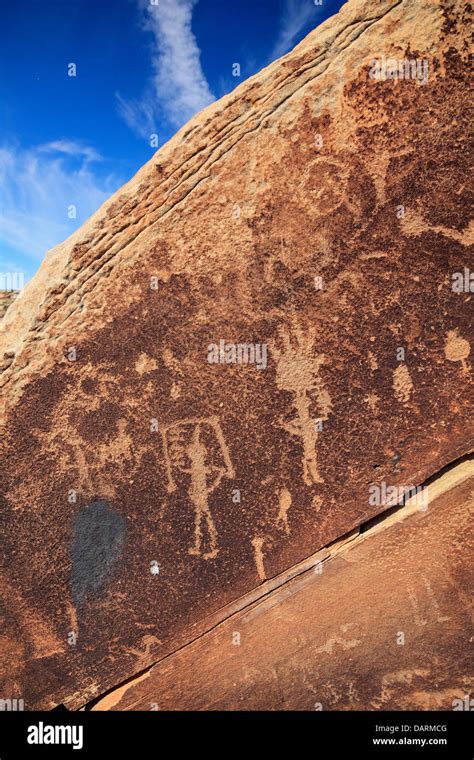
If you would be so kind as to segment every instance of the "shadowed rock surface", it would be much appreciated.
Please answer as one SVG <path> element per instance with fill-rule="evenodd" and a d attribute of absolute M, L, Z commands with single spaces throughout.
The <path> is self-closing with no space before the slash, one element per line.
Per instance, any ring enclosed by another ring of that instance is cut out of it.
<path fill-rule="evenodd" d="M 70 584 L 72 597 L 76 607 L 80 607 L 89 594 L 97 594 L 103 587 L 106 579 L 121 554 L 126 531 L 125 518 L 111 510 L 106 502 L 102 500 L 97 500 L 77 513 L 74 522 L 74 536 L 71 552 L 71 580 Z"/>
<path fill-rule="evenodd" d="M 295 50 L 195 117 L 67 241 L 48 253 L 40 271 L 3 317 L 0 356 L 10 356 L 1 374 L 3 591 L 1 692 L 24 697 L 26 707 L 79 706 L 161 658 L 190 636 L 193 625 L 387 508 L 386 487 L 416 485 L 473 447 L 470 408 L 470 292 L 452 290 L 452 277 L 466 267 L 472 238 L 465 171 L 468 147 L 468 3 L 439 0 L 353 1 L 311 34 Z M 95 500 L 106 501 L 128 536 L 100 566 L 100 582 L 78 607 L 70 586 L 77 516 Z M 428 61 L 428 80 L 412 75 L 384 80 L 372 78 L 373 59 Z"/>

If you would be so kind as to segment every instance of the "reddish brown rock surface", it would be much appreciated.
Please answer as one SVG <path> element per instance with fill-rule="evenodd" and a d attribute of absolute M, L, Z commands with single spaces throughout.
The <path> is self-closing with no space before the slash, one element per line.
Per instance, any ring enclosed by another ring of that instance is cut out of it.
<path fill-rule="evenodd" d="M 315 558 L 313 565 L 260 600 L 249 604 L 203 636 L 99 701 L 92 709 L 175 710 L 460 710 L 474 688 L 471 654 L 468 643 L 472 614 L 466 592 L 473 584 L 474 461 L 467 462 L 434 483 L 442 490 L 438 498 L 431 497 L 429 510 L 401 511 L 390 519 L 349 542 L 325 559 Z"/>
<path fill-rule="evenodd" d="M 194 118 L 68 241 L 49 252 L 38 274 L 4 316 L 0 353 L 12 358 L 1 374 L 3 587 L 2 690 L 21 694 L 27 707 L 79 706 L 148 666 L 191 636 L 193 625 L 385 509 L 384 499 L 370 499 L 369 485 L 415 485 L 472 448 L 468 387 L 471 371 L 470 292 L 453 290 L 452 275 L 465 269 L 472 240 L 465 175 L 468 126 L 467 3 L 425 0 L 353 1 L 285 57 Z M 220 342 L 266 346 L 261 365 L 208 363 L 208 346 Z M 382 58 L 428 62 L 429 81 L 408 77 L 381 81 L 371 78 L 372 60 Z"/>

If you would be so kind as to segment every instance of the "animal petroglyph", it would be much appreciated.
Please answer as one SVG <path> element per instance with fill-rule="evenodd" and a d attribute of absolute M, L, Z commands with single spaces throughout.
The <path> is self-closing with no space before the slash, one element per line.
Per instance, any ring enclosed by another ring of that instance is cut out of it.
<path fill-rule="evenodd" d="M 363 641 L 359 639 L 347 639 L 342 635 L 336 634 L 336 635 L 329 637 L 323 645 L 313 649 L 314 654 L 320 654 L 324 653 L 332 655 L 335 647 L 340 646 L 345 651 L 359 646 Z M 341 634 L 347 634 L 348 630 L 356 624 L 350 623 L 341 625 L 340 628 Z"/>
<path fill-rule="evenodd" d="M 190 477 L 188 495 L 195 509 L 194 545 L 188 549 L 189 554 L 201 557 L 205 559 L 215 558 L 218 554 L 217 533 L 208 502 L 208 496 L 215 491 L 224 477 L 232 479 L 235 475 L 229 452 L 217 417 L 189 418 L 161 428 L 168 483 L 167 488 L 170 494 L 177 489 L 176 480 L 178 472 Z M 203 517 L 207 528 L 209 550 L 203 553 Z"/>
<path fill-rule="evenodd" d="M 137 656 L 139 666 L 140 665 L 146 665 L 157 652 L 163 642 L 154 635 L 146 634 L 141 641 L 145 648 L 141 649 L 130 648 L 128 651 Z"/>
<path fill-rule="evenodd" d="M 278 387 L 293 394 L 293 407 L 297 415 L 289 423 L 282 419 L 279 424 L 291 434 L 300 437 L 303 449 L 303 478 L 306 485 L 312 485 L 324 482 L 318 468 L 316 445 L 319 431 L 317 420 L 327 420 L 332 407 L 331 399 L 319 374 L 320 367 L 325 361 L 324 354 L 314 356 L 315 333 L 310 330 L 304 331 L 294 318 L 292 328 L 288 333 L 283 329 L 279 330 L 283 346 L 283 350 L 272 344 L 272 351 L 277 361 L 276 380 Z M 316 403 L 317 412 L 316 419 L 311 414 L 312 402 Z"/>

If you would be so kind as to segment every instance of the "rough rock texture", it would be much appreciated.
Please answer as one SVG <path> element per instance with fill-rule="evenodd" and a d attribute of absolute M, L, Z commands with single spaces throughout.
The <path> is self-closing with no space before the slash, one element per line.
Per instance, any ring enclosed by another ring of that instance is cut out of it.
<path fill-rule="evenodd" d="M 472 238 L 465 173 L 469 123 L 466 109 L 468 4 L 459 0 L 353 0 L 285 57 L 194 118 L 69 240 L 48 253 L 40 271 L 3 318 L 0 356 L 11 356 L 1 375 L 2 483 L 2 691 L 20 693 L 29 707 L 82 704 L 151 664 L 188 638 L 193 625 L 386 508 L 385 498 L 370 499 L 369 484 L 414 485 L 473 448 L 467 387 L 471 375 L 469 292 L 452 290 L 452 274 L 464 271 Z M 221 342 L 267 345 L 266 366 L 208 363 L 208 346 Z M 370 76 L 373 58 L 429 62 L 429 81 L 407 77 L 378 81 Z"/>
<path fill-rule="evenodd" d="M 17 292 L 13 290 L 7 290 L 3 291 L 0 291 L 0 319 L 2 319 L 6 312 L 8 308 L 11 304 L 17 295 Z"/>
<path fill-rule="evenodd" d="M 343 546 L 335 555 L 318 562 L 270 594 L 244 608 L 217 627 L 98 702 L 92 709 L 147 710 L 407 710 L 454 710 L 474 688 L 471 651 L 467 641 L 472 625 L 472 610 L 467 592 L 474 580 L 473 566 L 474 466 L 472 459 L 447 474 L 458 478 L 436 498 L 430 498 L 429 510 L 402 511 Z"/>

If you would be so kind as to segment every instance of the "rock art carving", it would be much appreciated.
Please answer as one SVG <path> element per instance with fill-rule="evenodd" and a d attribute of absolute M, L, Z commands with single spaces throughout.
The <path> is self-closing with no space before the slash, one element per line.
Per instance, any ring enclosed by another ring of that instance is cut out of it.
<path fill-rule="evenodd" d="M 293 396 L 293 408 L 296 415 L 289 423 L 282 419 L 279 424 L 292 435 L 299 436 L 303 449 L 302 463 L 303 469 L 303 478 L 306 485 L 310 486 L 324 482 L 318 467 L 316 444 L 319 432 L 318 423 L 328 419 L 332 406 L 331 399 L 319 374 L 320 368 L 325 361 L 325 357 L 322 353 L 314 357 L 315 331 L 304 330 L 297 320 L 293 318 L 291 330 L 279 329 L 283 346 L 282 350 L 273 344 L 272 350 L 277 362 L 276 382 L 280 389 L 291 392 Z M 318 415 L 312 415 L 313 403 Z"/>
<path fill-rule="evenodd" d="M 208 559 L 214 558 L 218 555 L 217 532 L 208 501 L 208 496 L 216 490 L 224 477 L 231 479 L 235 476 L 229 452 L 218 418 L 212 416 L 207 418 L 189 418 L 171 424 L 161 429 L 167 475 L 167 489 L 170 494 L 177 489 L 175 473 L 181 473 L 189 476 L 190 482 L 187 492 L 195 510 L 194 545 L 188 549 L 188 554 Z M 209 550 L 203 553 L 203 517 L 207 528 Z M 212 454 L 203 439 L 203 432 L 215 439 Z"/>
<path fill-rule="evenodd" d="M 263 550 L 264 538 L 260 537 L 254 537 L 252 540 L 252 544 L 254 551 L 254 557 L 257 571 L 259 579 L 263 581 L 266 580 L 266 575 L 264 565 L 264 559 Z"/>
<path fill-rule="evenodd" d="M 292 504 L 292 498 L 291 494 L 288 489 L 284 488 L 279 492 L 279 510 L 277 520 L 277 525 L 283 528 L 288 535 L 290 532 L 288 517 L 288 512 Z"/>
<path fill-rule="evenodd" d="M 322 645 L 314 649 L 314 654 L 320 654 L 324 653 L 332 655 L 335 647 L 340 646 L 344 650 L 352 649 L 360 645 L 362 641 L 356 638 L 350 639 L 345 638 L 345 636 L 351 627 L 355 626 L 355 623 L 347 623 L 340 626 L 340 631 L 342 635 L 336 634 L 329 637 L 327 641 Z"/>
<path fill-rule="evenodd" d="M 155 153 L 141 170 L 66 241 L 50 251 L 39 271 L 5 312 L 0 333 L 0 466 L 3 572 L 7 589 L 1 629 L 6 674 L 16 689 L 0 684 L 0 695 L 24 696 L 28 709 L 79 708 L 197 637 L 201 621 L 218 620 L 266 578 L 275 578 L 387 510 L 383 500 L 368 504 L 369 483 L 417 484 L 472 450 L 468 382 L 472 368 L 469 307 L 472 303 L 467 245 L 472 238 L 466 177 L 468 5 L 460 0 L 352 0 L 286 55 L 198 115 Z M 348 671 L 367 706 L 378 694 L 382 674 L 423 667 L 446 675 L 442 688 L 460 688 L 468 671 L 466 566 L 456 557 L 467 544 L 467 525 L 458 518 L 448 536 L 445 519 L 429 547 L 431 508 L 369 557 L 374 535 L 366 536 L 368 555 L 363 569 L 346 576 L 342 559 L 333 569 L 346 580 L 338 586 L 328 573 L 314 573 L 317 649 L 336 636 L 364 642 L 345 651 L 340 643 L 310 658 L 313 670 L 328 665 L 316 680 L 323 707 L 350 704 Z M 258 342 L 273 339 L 268 371 L 256 373 L 207 366 L 205 346 L 222 336 Z M 412 55 L 430 62 L 430 83 L 370 79 L 370 61 L 380 55 Z M 261 650 L 242 647 L 224 666 L 256 668 L 268 650 L 268 627 Z M 419 703 L 413 692 L 430 688 L 428 679 L 394 690 L 388 709 Z M 289 683 L 302 680 L 278 667 L 278 688 L 273 690 L 278 709 L 289 707 Z M 308 606 L 288 615 L 288 631 L 312 639 L 303 625 Z M 399 649 L 394 634 L 403 630 L 424 647 Z M 278 659 L 292 662 L 291 637 L 283 630 Z M 351 592 L 362 587 L 362 572 L 372 577 L 349 616 Z M 182 691 L 174 670 L 168 704 L 173 710 Z M 394 348 L 407 347 L 406 367 L 397 369 Z M 234 486 L 245 489 L 242 508 L 231 498 Z M 414 540 L 408 553 L 397 554 L 412 532 Z M 211 705 L 216 706 L 215 679 L 209 677 Z M 143 632 L 164 643 L 147 648 Z M 110 514 L 111 509 L 125 520 L 126 534 Z M 352 619 L 361 626 L 345 632 L 339 627 Z M 245 685 L 245 699 L 254 700 L 256 690 Z M 383 602 L 397 602 L 395 619 Z M 424 572 L 437 599 L 422 585 Z M 225 679 L 233 685 L 235 671 L 225 670 Z M 463 273 L 463 285 L 455 289 L 454 277 Z M 109 507 L 91 506 L 99 496 Z M 451 615 L 442 632 L 438 619 Z M 149 572 L 154 560 L 164 572 Z M 331 699 L 328 682 L 340 697 Z"/>
<path fill-rule="evenodd" d="M 400 364 L 393 373 L 393 386 L 396 398 L 401 403 L 405 403 L 409 401 L 413 388 L 413 383 L 407 367 L 405 364 Z"/>
<path fill-rule="evenodd" d="M 469 372 L 469 366 L 467 362 L 467 359 L 470 353 L 470 344 L 466 339 L 459 335 L 459 329 L 448 331 L 445 341 L 445 355 L 448 360 L 454 362 L 460 362 L 462 367 L 462 371 L 466 373 Z"/>

